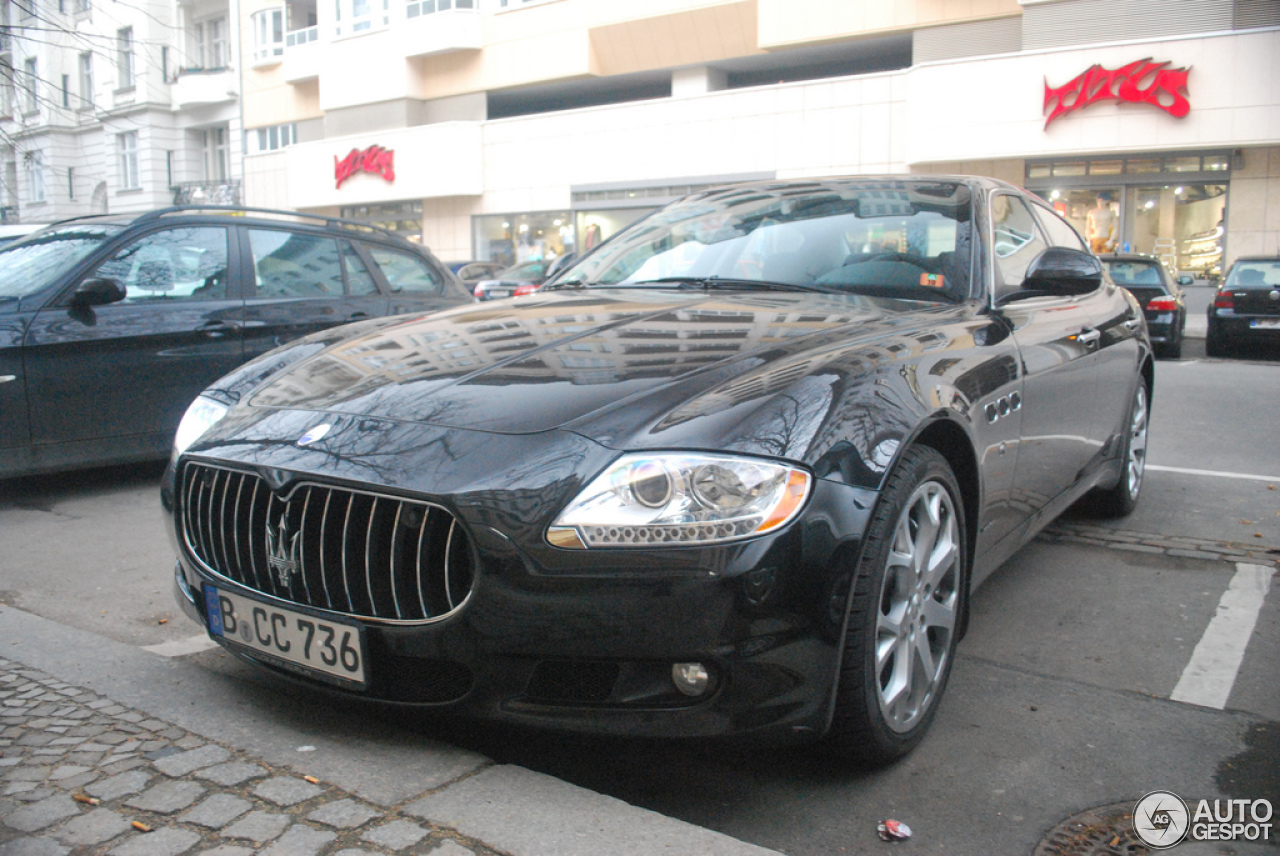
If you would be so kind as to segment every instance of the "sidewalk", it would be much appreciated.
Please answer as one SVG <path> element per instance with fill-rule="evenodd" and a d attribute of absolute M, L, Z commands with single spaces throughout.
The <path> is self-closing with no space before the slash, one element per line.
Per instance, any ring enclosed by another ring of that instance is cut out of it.
<path fill-rule="evenodd" d="M 350 711 L 319 711 L 302 722 L 249 706 L 214 673 L 5 607 L 0 609 L 0 856 L 69 856 L 73 853 L 118 856 L 302 856 L 430 853 L 434 856 L 639 856 L 696 853 L 711 856 L 766 856 L 772 852 L 515 766 L 497 765 L 482 756 L 421 738 L 368 727 Z"/>

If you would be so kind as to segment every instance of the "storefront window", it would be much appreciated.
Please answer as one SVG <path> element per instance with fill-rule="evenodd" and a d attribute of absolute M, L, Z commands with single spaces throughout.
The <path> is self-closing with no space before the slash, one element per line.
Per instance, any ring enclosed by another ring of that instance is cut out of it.
<path fill-rule="evenodd" d="M 360 206 L 345 206 L 340 209 L 340 217 L 360 221 L 395 232 L 414 242 L 421 242 L 422 232 L 422 202 L 405 202 Z"/>
<path fill-rule="evenodd" d="M 1127 243 L 1133 251 L 1158 256 L 1173 270 L 1212 281 L 1221 277 L 1223 223 L 1226 199 L 1226 186 L 1218 184 L 1140 186 L 1128 188 L 1125 199 L 1123 232 Z"/>
<path fill-rule="evenodd" d="M 510 266 L 529 261 L 549 261 L 576 250 L 574 223 L 567 211 L 500 215 L 486 215 L 473 218 L 473 241 L 477 260 L 494 261 Z"/>
<path fill-rule="evenodd" d="M 610 210 L 590 210 L 576 212 L 575 220 L 578 232 L 582 236 L 582 252 L 590 251 L 606 239 L 633 222 L 657 210 L 657 208 L 626 208 Z"/>
<path fill-rule="evenodd" d="M 1042 196 L 1086 238 L 1095 253 L 1134 252 L 1160 257 L 1171 270 L 1214 281 L 1221 275 L 1222 245 L 1227 186 L 1223 184 L 1160 185 L 1040 191 Z"/>

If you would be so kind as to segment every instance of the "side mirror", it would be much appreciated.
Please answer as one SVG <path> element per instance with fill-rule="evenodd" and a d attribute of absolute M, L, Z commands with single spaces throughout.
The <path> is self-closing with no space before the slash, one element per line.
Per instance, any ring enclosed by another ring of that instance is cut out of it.
<path fill-rule="evenodd" d="M 105 305 L 122 301 L 126 298 L 126 288 L 116 280 L 104 278 L 87 279 L 79 285 L 71 296 L 70 305 L 77 307 L 87 307 Z"/>
<path fill-rule="evenodd" d="M 1079 295 L 1095 291 L 1101 286 L 1103 278 L 1103 266 L 1097 257 L 1084 251 L 1061 247 L 1050 247 L 1042 252 L 1029 266 L 1021 288 L 1025 291 L 1033 291 L 1057 295 Z"/>
<path fill-rule="evenodd" d="M 1184 274 L 1178 276 L 1177 281 L 1178 285 L 1183 286 L 1187 286 L 1194 285 L 1194 276 Z"/>

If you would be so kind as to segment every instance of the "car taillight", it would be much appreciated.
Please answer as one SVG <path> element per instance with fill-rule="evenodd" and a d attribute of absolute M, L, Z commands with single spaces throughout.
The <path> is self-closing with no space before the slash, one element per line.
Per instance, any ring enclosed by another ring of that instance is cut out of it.
<path fill-rule="evenodd" d="M 477 298 L 482 298 L 484 293 L 481 285 L 477 284 L 473 291 L 473 296 Z"/>
<path fill-rule="evenodd" d="M 1214 308 L 1225 308 L 1229 309 L 1233 308 L 1233 293 L 1226 291 L 1219 291 L 1216 295 L 1213 304 Z"/>
<path fill-rule="evenodd" d="M 1146 307 L 1148 310 L 1161 312 L 1176 311 L 1176 301 L 1173 297 L 1157 297 L 1150 300 Z"/>
<path fill-rule="evenodd" d="M 534 284 L 523 284 L 514 291 L 513 296 L 524 296 L 533 293 L 538 290 L 538 286 Z"/>

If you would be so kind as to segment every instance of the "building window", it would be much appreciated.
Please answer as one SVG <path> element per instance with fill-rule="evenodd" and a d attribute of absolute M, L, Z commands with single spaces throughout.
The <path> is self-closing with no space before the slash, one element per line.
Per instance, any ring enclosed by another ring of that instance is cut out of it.
<path fill-rule="evenodd" d="M 229 176 L 229 151 L 227 130 L 224 126 L 201 131 L 202 139 L 204 181 L 209 182 L 218 182 L 225 181 Z"/>
<path fill-rule="evenodd" d="M 133 30 L 131 26 L 117 30 L 117 51 L 118 81 L 117 88 L 122 90 L 133 88 L 135 84 L 135 64 Z"/>
<path fill-rule="evenodd" d="M 406 16 L 411 18 L 438 12 L 445 12 L 453 9 L 464 10 L 471 10 L 476 8 L 476 0 L 414 0 L 414 2 L 409 2 L 406 7 Z"/>
<path fill-rule="evenodd" d="M 252 20 L 254 39 L 253 60 L 255 64 L 268 63 L 279 59 L 283 55 L 284 37 L 284 8 L 276 8 L 253 13 Z"/>
<path fill-rule="evenodd" d="M 34 203 L 41 203 L 46 201 L 43 153 L 38 151 L 25 154 L 25 159 L 30 195 L 30 201 Z"/>
<path fill-rule="evenodd" d="M 120 164 L 120 171 L 121 189 L 141 189 L 138 160 L 138 135 L 137 131 L 133 131 L 117 135 Z"/>
<path fill-rule="evenodd" d="M 337 0 L 337 25 L 335 31 L 338 36 L 356 34 L 369 31 L 376 27 L 385 27 L 389 25 L 389 0 Z"/>
<path fill-rule="evenodd" d="M 89 52 L 79 54 L 80 97 L 82 107 L 87 108 L 94 106 L 93 55 Z"/>
<path fill-rule="evenodd" d="M 14 78 L 12 67 L 6 60 L 0 58 L 0 116 L 12 116 L 14 105 L 14 88 L 13 84 Z"/>
<path fill-rule="evenodd" d="M 74 201 L 76 197 L 75 194 L 75 175 L 74 168 L 70 167 L 67 170 L 68 199 Z"/>
<path fill-rule="evenodd" d="M 279 150 L 297 142 L 296 131 L 296 125 L 291 123 L 257 129 L 249 133 L 248 144 L 246 148 L 250 154 Z"/>
<path fill-rule="evenodd" d="M 227 67 L 228 47 L 226 18 L 220 17 L 195 24 L 196 58 L 198 66 L 203 69 L 219 69 Z"/>
<path fill-rule="evenodd" d="M 35 113 L 38 108 L 38 64 L 36 58 L 32 57 L 24 60 L 24 73 L 22 81 L 23 93 L 23 111 L 29 113 Z"/>
<path fill-rule="evenodd" d="M 69 75 L 63 74 L 61 77 L 61 101 L 64 108 L 70 108 L 70 92 Z"/>

